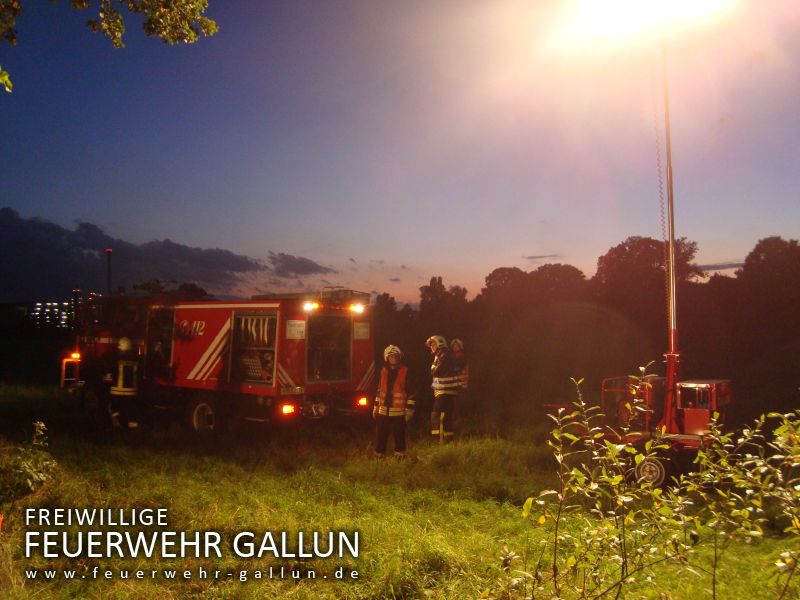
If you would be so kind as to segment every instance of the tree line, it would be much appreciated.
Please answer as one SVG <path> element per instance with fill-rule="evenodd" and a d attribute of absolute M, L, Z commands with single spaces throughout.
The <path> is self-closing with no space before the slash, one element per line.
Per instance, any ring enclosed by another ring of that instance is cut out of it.
<path fill-rule="evenodd" d="M 663 355 L 668 346 L 665 246 L 662 241 L 635 235 L 618 244 L 598 259 L 596 275 L 589 278 L 571 264 L 546 264 L 528 272 L 512 266 L 494 269 L 485 279 L 485 285 L 473 300 L 467 300 L 467 290 L 457 285 L 448 286 L 438 275 L 420 289 L 419 311 L 399 304 L 388 293 L 379 294 L 374 309 L 378 351 L 391 342 L 402 348 L 411 367 L 425 373 L 431 361 L 423 341 L 432 333 L 465 339 L 470 365 L 470 389 L 462 407 L 470 423 L 484 431 L 501 431 L 513 425 L 540 419 L 549 405 L 573 401 L 575 392 L 569 377 L 583 378 L 586 397 L 597 399 L 603 377 L 638 373 L 638 367 L 655 360 L 651 371 L 663 375 Z M 718 274 L 706 277 L 694 261 L 698 244 L 681 237 L 676 244 L 677 312 L 682 379 L 733 379 L 735 399 L 730 418 L 739 422 L 771 410 L 790 410 L 798 404 L 800 340 L 800 247 L 797 240 L 769 237 L 759 241 L 732 277 Z"/>

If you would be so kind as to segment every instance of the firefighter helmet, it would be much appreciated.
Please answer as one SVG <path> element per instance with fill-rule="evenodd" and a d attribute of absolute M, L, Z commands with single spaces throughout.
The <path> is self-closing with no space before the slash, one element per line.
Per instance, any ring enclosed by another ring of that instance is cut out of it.
<path fill-rule="evenodd" d="M 127 337 L 121 337 L 117 345 L 117 349 L 121 352 L 129 352 L 132 350 L 133 346 L 131 339 Z"/>
<path fill-rule="evenodd" d="M 384 360 L 388 362 L 389 357 L 392 355 L 396 355 L 402 358 L 402 352 L 398 346 L 392 345 L 388 345 L 384 350 Z"/>
<path fill-rule="evenodd" d="M 429 337 L 426 342 L 426 346 L 430 347 L 432 343 L 435 344 L 435 349 L 438 350 L 447 347 L 447 343 L 444 337 L 438 335 L 434 335 Z"/>
<path fill-rule="evenodd" d="M 464 351 L 464 345 L 463 341 L 459 338 L 453 338 L 450 342 L 450 348 L 455 351 L 454 346 L 454 345 L 458 344 L 459 348 Z"/>

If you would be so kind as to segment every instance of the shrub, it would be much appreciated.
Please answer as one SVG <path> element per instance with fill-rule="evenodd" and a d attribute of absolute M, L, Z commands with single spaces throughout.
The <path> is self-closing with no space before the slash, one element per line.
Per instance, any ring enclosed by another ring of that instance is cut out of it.
<path fill-rule="evenodd" d="M 0 502 L 13 502 L 35 491 L 50 478 L 55 468 L 56 463 L 47 450 L 46 426 L 42 421 L 35 421 L 31 442 L 21 444 L 5 454 L 0 460 Z"/>

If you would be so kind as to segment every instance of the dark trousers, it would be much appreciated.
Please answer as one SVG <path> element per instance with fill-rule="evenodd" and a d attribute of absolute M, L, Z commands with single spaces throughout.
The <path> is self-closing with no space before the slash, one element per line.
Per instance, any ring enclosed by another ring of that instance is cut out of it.
<path fill-rule="evenodd" d="M 452 437 L 454 433 L 454 429 L 455 411 L 457 396 L 448 394 L 449 395 L 440 395 L 435 398 L 433 408 L 431 415 L 431 432 L 434 436 L 443 437 Z"/>
<path fill-rule="evenodd" d="M 376 418 L 375 452 L 385 455 L 387 448 L 387 443 L 391 433 L 394 437 L 394 448 L 395 452 L 404 452 L 406 448 L 405 437 L 405 418 L 403 415 L 397 416 L 388 416 L 379 414 Z"/>

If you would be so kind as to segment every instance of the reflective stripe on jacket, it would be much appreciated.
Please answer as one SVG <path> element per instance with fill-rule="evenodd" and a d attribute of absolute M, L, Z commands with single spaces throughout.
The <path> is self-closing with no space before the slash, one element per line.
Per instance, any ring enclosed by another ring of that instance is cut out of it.
<path fill-rule="evenodd" d="M 400 416 L 404 415 L 406 408 L 413 410 L 414 406 L 414 400 L 408 398 L 406 387 L 408 368 L 404 365 L 400 365 L 397 369 L 396 375 L 391 392 L 391 396 L 387 401 L 388 389 L 389 371 L 390 367 L 384 366 L 381 372 L 378 390 L 375 400 L 375 404 L 378 409 L 378 414 L 390 416 Z"/>
<path fill-rule="evenodd" d="M 457 395 L 462 387 L 462 383 L 461 376 L 457 375 L 456 376 L 444 377 L 433 377 L 432 387 L 434 391 L 434 396 L 437 397 L 441 395 Z"/>
<path fill-rule="evenodd" d="M 455 358 L 451 350 L 445 347 L 437 350 L 431 367 L 432 383 L 432 387 L 435 397 L 446 395 L 457 395 L 461 387 L 461 381 L 460 376 L 456 373 L 455 362 Z"/>

